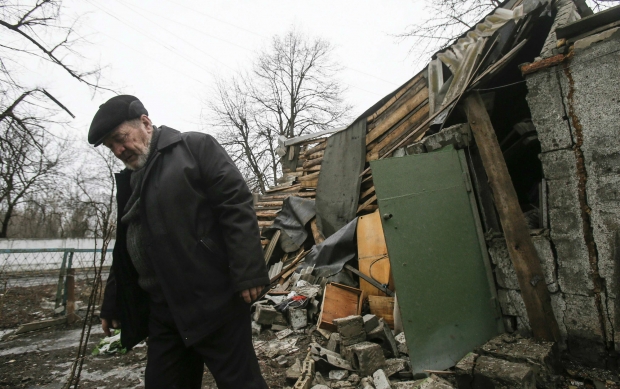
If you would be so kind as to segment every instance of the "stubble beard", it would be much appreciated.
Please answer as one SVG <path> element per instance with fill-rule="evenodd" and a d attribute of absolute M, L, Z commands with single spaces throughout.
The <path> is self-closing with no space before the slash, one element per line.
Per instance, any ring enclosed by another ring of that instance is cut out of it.
<path fill-rule="evenodd" d="M 141 169 L 145 165 L 148 160 L 150 153 L 151 138 L 149 137 L 144 147 L 140 150 L 140 154 L 138 154 L 136 159 L 132 162 L 127 162 L 123 161 L 124 165 L 129 169 L 134 171 Z"/>

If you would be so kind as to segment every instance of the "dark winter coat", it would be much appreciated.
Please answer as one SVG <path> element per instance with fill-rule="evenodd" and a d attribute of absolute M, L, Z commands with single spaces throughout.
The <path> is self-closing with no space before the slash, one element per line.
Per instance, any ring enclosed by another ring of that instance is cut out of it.
<path fill-rule="evenodd" d="M 269 279 L 263 258 L 257 221 L 252 202 L 252 196 L 242 176 L 226 152 L 211 136 L 200 133 L 184 133 L 162 126 L 155 152 L 147 164 L 141 190 L 141 219 L 148 234 L 146 250 L 178 329 L 186 345 L 196 342 L 235 316 L 250 311 L 237 292 L 250 288 L 269 284 Z M 117 235 L 114 249 L 112 270 L 106 288 L 101 313 L 101 318 L 121 320 L 121 342 L 126 347 L 132 347 L 148 335 L 149 296 L 138 286 L 138 275 L 127 252 L 126 241 L 126 225 L 119 221 L 131 192 L 129 180 L 132 171 L 125 170 L 116 175 L 118 214 Z"/>

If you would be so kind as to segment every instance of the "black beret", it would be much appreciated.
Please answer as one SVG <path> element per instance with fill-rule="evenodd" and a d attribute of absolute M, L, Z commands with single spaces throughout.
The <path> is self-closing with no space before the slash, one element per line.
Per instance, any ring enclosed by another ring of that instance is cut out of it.
<path fill-rule="evenodd" d="M 138 118 L 143 114 L 148 115 L 148 112 L 137 97 L 129 95 L 119 95 L 110 99 L 100 106 L 91 123 L 88 135 L 88 142 L 96 147 L 102 143 L 105 137 L 121 124 L 126 121 Z"/>

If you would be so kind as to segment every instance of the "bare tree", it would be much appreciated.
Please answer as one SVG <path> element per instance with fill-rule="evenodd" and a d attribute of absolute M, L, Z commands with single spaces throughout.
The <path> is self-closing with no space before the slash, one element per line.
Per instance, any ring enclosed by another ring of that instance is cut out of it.
<path fill-rule="evenodd" d="M 449 46 L 460 36 L 472 28 L 488 14 L 500 5 L 503 1 L 497 0 L 425 0 L 425 17 L 418 23 L 412 24 L 405 32 L 395 35 L 399 38 L 407 39 L 411 47 L 410 52 L 425 64 L 433 54 L 444 49 Z M 620 3 L 618 0 L 587 0 L 588 5 L 596 12 L 600 11 Z"/>
<path fill-rule="evenodd" d="M 104 88 L 99 85 L 101 69 L 98 65 L 85 65 L 76 48 L 84 40 L 75 34 L 76 19 L 65 25 L 62 15 L 61 0 L 0 0 L 0 88 L 0 171 L 2 183 L 0 190 L 0 237 L 6 237 L 11 217 L 15 215 L 16 208 L 27 200 L 32 207 L 37 191 L 41 191 L 52 179 L 57 179 L 60 172 L 61 152 L 66 143 L 59 140 L 51 133 L 50 127 L 64 124 L 61 114 L 72 113 L 47 90 L 33 85 L 29 78 L 29 66 L 34 66 L 38 63 L 51 64 L 52 68 L 59 69 L 70 78 L 86 85 L 94 92 Z"/>
<path fill-rule="evenodd" d="M 411 48 L 410 52 L 424 63 L 436 52 L 446 48 L 457 38 L 470 29 L 490 12 L 502 3 L 498 0 L 426 0 L 425 5 L 425 17 L 418 23 L 413 24 L 403 33 L 395 35 L 402 39 L 407 39 Z"/>
<path fill-rule="evenodd" d="M 208 114 L 207 124 L 214 125 L 219 131 L 218 138 L 245 172 L 248 180 L 258 190 L 264 192 L 267 186 L 275 184 L 280 164 L 276 151 L 278 136 L 289 138 L 342 125 L 348 122 L 351 106 L 344 103 L 343 94 L 345 90 L 336 78 L 340 68 L 331 58 L 333 47 L 327 40 L 308 37 L 297 30 L 292 29 L 283 36 L 275 36 L 269 47 L 260 52 L 251 70 L 246 74 L 240 74 L 228 81 L 218 80 L 216 90 L 207 104 Z"/>

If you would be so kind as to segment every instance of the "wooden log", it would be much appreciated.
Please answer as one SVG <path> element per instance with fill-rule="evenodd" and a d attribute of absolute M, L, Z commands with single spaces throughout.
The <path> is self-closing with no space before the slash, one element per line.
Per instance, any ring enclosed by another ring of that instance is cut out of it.
<path fill-rule="evenodd" d="M 425 76 L 423 71 L 409 81 L 407 85 L 400 90 L 381 107 L 371 115 L 367 117 L 367 122 L 369 123 L 373 121 L 390 107 L 405 93 L 423 77 Z"/>
<path fill-rule="evenodd" d="M 303 181 L 301 184 L 303 188 L 317 188 L 318 184 L 318 178 L 315 178 L 317 179 L 307 181 Z"/>
<path fill-rule="evenodd" d="M 315 165 L 317 166 L 313 166 L 303 170 L 307 173 L 310 172 L 316 172 L 321 170 L 321 165 Z"/>
<path fill-rule="evenodd" d="M 310 154 L 306 154 L 306 160 L 309 161 L 315 159 L 320 158 L 324 156 L 324 151 L 320 151 Z"/>
<path fill-rule="evenodd" d="M 402 106 L 394 112 L 389 115 L 372 129 L 368 133 L 366 137 L 366 144 L 370 143 L 385 133 L 394 126 L 401 120 L 423 103 L 424 101 L 428 101 L 428 88 L 425 88 L 420 91 Z"/>
<path fill-rule="evenodd" d="M 319 172 L 316 172 L 314 173 L 300 177 L 298 179 L 300 182 L 316 180 L 317 178 L 318 180 Z"/>
<path fill-rule="evenodd" d="M 504 232 L 509 254 L 515 270 L 533 334 L 535 338 L 547 341 L 560 341 L 561 337 L 557 321 L 554 315 L 548 290 L 538 254 L 534 246 L 527 226 L 497 138 L 483 101 L 478 92 L 473 92 L 464 100 L 464 107 L 492 190 L 495 203 Z"/>
<path fill-rule="evenodd" d="M 306 161 L 305 163 L 304 161 L 303 168 L 305 169 L 322 164 L 323 158 L 321 157 L 322 158 L 318 158 Z"/>
<path fill-rule="evenodd" d="M 322 141 L 322 142 L 315 146 L 305 151 L 303 155 L 306 156 L 311 155 L 315 153 L 326 149 L 327 143 L 326 141 Z"/>

